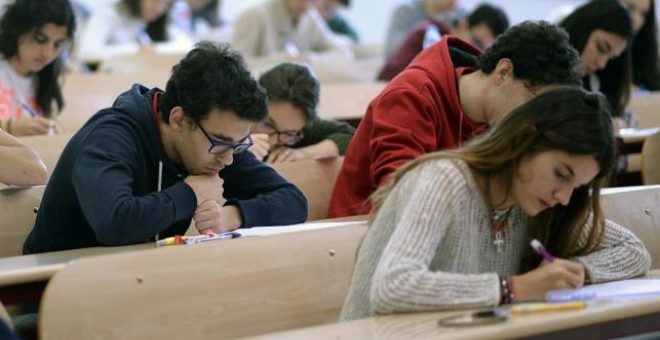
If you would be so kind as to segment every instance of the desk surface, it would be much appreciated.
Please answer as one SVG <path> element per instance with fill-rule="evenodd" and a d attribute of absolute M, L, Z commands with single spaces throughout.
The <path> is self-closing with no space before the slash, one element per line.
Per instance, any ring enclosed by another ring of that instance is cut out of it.
<path fill-rule="evenodd" d="M 468 313 L 467 311 L 406 314 L 376 317 L 347 322 L 307 328 L 258 336 L 252 339 L 424 339 L 428 338 L 439 339 L 452 339 L 461 338 L 480 339 L 525 338 L 537 336 L 546 336 L 585 335 L 591 338 L 604 338 L 613 335 L 647 332 L 660 327 L 648 324 L 644 318 L 649 317 L 657 318 L 660 312 L 660 299 L 604 305 L 577 311 L 551 312 L 510 317 L 506 322 L 498 324 L 460 328 L 461 327 L 440 327 L 437 322 L 440 318 Z M 606 326 L 615 325 L 619 328 L 605 330 Z M 618 324 L 625 321 L 629 324 Z"/>
<path fill-rule="evenodd" d="M 319 104 L 318 113 L 321 118 L 340 120 L 352 120 L 361 119 L 364 115 L 371 100 L 379 94 L 387 84 L 383 83 L 371 82 L 373 83 L 342 83 L 322 84 Z"/>
<path fill-rule="evenodd" d="M 31 255 L 17 256 L 0 258 L 0 287 L 48 280 L 59 270 L 75 259 L 92 256 L 114 254 L 156 248 L 155 243 L 145 243 L 136 245 L 113 247 L 95 247 L 53 252 Z M 367 216 L 354 216 L 345 218 L 321 220 L 324 222 L 341 222 L 362 221 L 366 220 Z M 314 222 L 322 222 L 320 221 L 309 222 L 313 228 Z"/>
<path fill-rule="evenodd" d="M 78 249 L 46 253 L 31 255 L 17 256 L 0 258 L 0 286 L 4 286 L 39 281 L 47 280 L 70 261 L 84 257 L 109 254 L 139 250 L 155 248 L 155 243 L 116 247 L 99 247 Z"/>

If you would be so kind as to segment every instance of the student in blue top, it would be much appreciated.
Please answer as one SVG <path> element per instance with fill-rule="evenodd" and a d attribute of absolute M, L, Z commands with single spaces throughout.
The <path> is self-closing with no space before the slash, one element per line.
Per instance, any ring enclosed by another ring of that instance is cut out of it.
<path fill-rule="evenodd" d="M 249 73 L 242 58 L 225 44 L 202 42 L 174 67 L 165 91 L 149 89 L 137 84 L 117 98 L 112 107 L 101 110 L 88 121 L 66 146 L 47 186 L 37 216 L 35 226 L 24 244 L 24 253 L 34 253 L 95 246 L 114 246 L 138 243 L 185 233 L 194 217 L 196 229 L 202 233 L 225 232 L 244 227 L 298 223 L 305 221 L 307 214 L 306 199 L 299 190 L 245 150 L 253 144 L 249 135 L 250 125 L 267 117 L 267 96 Z"/>

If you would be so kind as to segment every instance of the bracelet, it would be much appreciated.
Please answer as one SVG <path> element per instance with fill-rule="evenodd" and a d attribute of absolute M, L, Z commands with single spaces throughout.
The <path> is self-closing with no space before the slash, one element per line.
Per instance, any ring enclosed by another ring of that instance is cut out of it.
<path fill-rule="evenodd" d="M 514 292 L 513 281 L 511 280 L 511 276 L 499 274 L 500 292 L 500 304 L 511 304 L 514 299 Z"/>

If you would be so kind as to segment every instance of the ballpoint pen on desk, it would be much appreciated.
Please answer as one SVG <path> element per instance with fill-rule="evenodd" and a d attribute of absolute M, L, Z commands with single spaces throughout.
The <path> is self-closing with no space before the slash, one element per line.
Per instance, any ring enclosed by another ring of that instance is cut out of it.
<path fill-rule="evenodd" d="M 240 237 L 240 234 L 233 232 L 223 233 L 211 235 L 182 236 L 178 235 L 160 240 L 157 241 L 157 246 L 185 245 L 208 242 L 212 241 L 221 240 L 225 240 Z"/>
<path fill-rule="evenodd" d="M 555 257 L 541 244 L 541 242 L 536 239 L 532 239 L 531 244 L 532 248 L 548 262 L 552 262 L 553 261 Z"/>

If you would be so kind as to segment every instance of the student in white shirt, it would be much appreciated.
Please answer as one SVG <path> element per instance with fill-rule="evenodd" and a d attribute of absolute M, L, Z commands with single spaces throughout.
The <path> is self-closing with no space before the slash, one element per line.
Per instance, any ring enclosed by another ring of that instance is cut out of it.
<path fill-rule="evenodd" d="M 205 39 L 212 40 L 223 40 L 228 39 L 227 34 L 227 30 L 222 29 L 224 24 L 221 14 L 221 0 L 176 0 L 173 5 L 170 11 L 171 22 L 197 42 Z"/>
<path fill-rule="evenodd" d="M 182 52 L 192 46 L 192 41 L 184 32 L 169 24 L 169 10 L 173 0 L 122 0 L 116 4 L 95 8 L 88 19 L 77 45 L 77 57 L 80 61 L 93 63 L 115 56 L 134 54 L 142 50 L 151 50 L 155 47 L 165 44 L 181 47 Z"/>
<path fill-rule="evenodd" d="M 0 128 L 14 135 L 25 135 L 46 134 L 54 128 L 54 123 L 51 119 L 62 109 L 64 102 L 59 82 L 62 71 L 61 52 L 67 48 L 74 35 L 76 24 L 72 9 L 68 0 L 19 0 L 6 7 L 6 11 L 0 22 Z"/>

